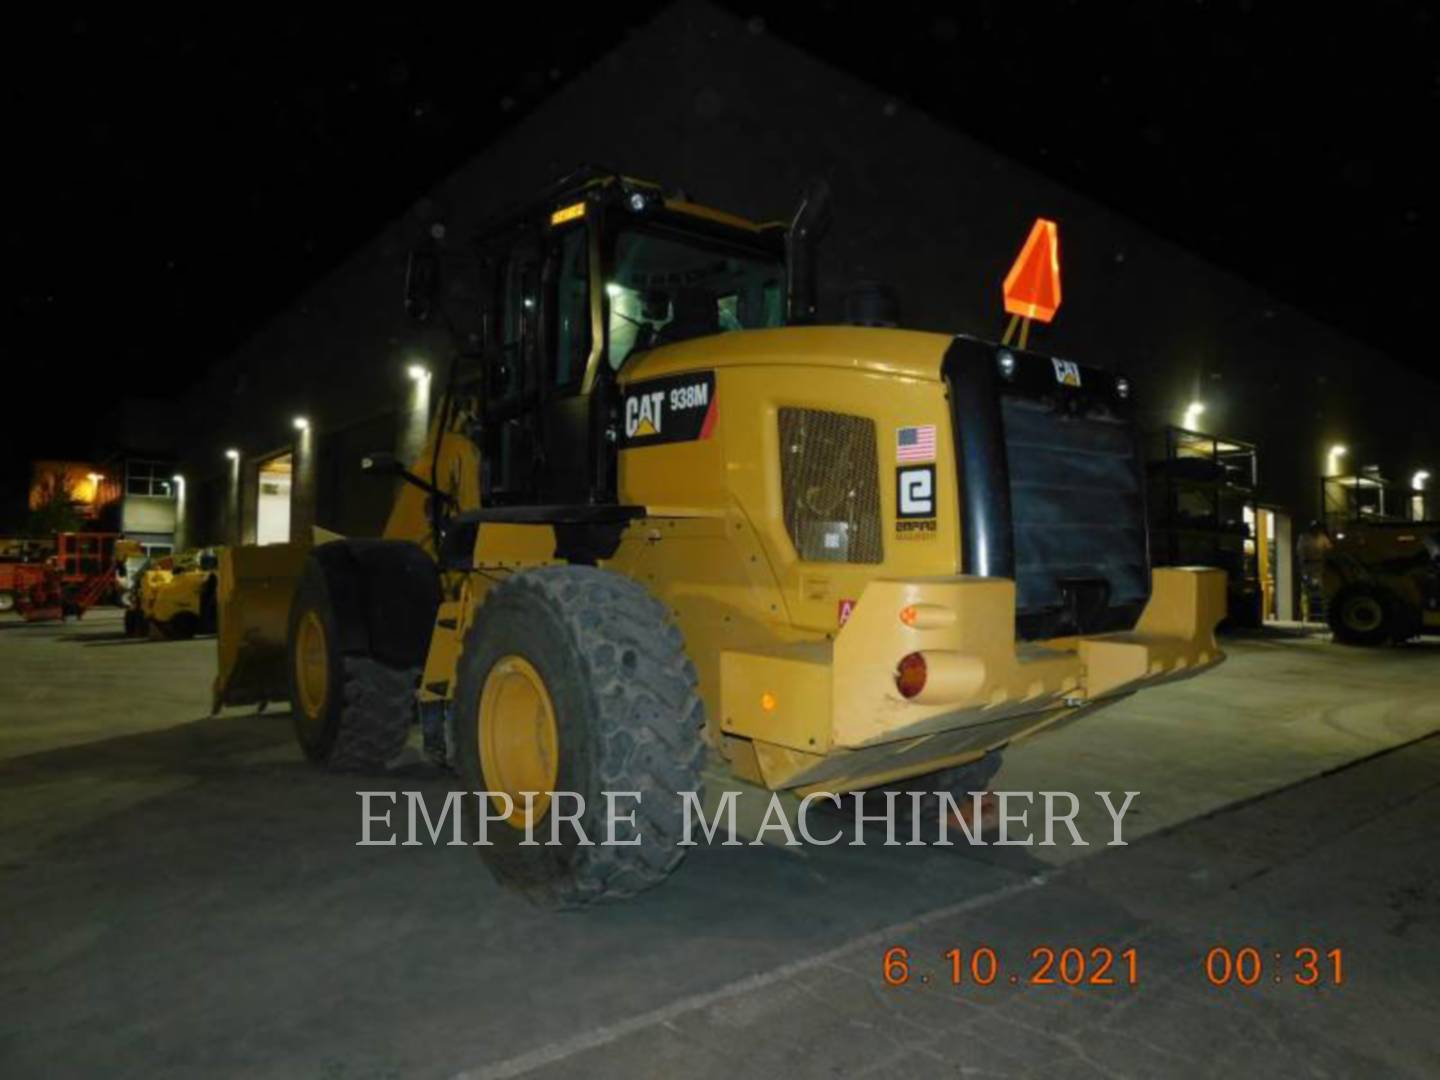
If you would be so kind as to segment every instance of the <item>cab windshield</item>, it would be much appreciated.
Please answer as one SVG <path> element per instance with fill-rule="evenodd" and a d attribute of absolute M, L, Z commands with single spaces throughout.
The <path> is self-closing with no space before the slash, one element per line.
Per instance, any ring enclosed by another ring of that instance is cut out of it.
<path fill-rule="evenodd" d="M 784 268 L 783 261 L 706 242 L 693 237 L 654 232 L 625 231 L 617 236 L 613 272 L 605 285 L 609 303 L 608 363 L 617 370 L 632 353 L 691 338 L 737 330 L 777 327 L 784 321 Z"/>

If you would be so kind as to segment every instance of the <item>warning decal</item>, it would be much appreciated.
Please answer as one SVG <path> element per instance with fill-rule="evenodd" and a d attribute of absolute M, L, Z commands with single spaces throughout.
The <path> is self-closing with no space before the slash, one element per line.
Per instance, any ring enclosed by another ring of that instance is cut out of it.
<path fill-rule="evenodd" d="M 717 412 L 714 372 L 709 371 L 666 377 L 632 384 L 624 389 L 621 406 L 620 447 L 624 449 L 706 439 L 712 434 Z"/>

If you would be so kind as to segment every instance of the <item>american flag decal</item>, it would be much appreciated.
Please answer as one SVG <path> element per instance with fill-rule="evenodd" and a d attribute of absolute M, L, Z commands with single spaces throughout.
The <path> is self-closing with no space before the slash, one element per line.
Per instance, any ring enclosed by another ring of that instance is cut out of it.
<path fill-rule="evenodd" d="M 898 463 L 934 461 L 936 456 L 936 425 L 925 425 L 901 427 L 897 429 L 897 440 L 896 459 Z"/>

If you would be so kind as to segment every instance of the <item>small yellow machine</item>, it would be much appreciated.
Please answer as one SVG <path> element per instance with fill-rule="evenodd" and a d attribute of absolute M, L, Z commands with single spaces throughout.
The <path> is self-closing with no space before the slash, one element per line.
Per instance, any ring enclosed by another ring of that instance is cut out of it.
<path fill-rule="evenodd" d="M 1426 633 L 1440 633 L 1440 521 L 1373 521 L 1358 519 L 1346 523 L 1325 550 L 1322 580 L 1328 619 L 1337 642 L 1363 646 L 1400 643 Z"/>
<path fill-rule="evenodd" d="M 148 562 L 136 571 L 127 602 L 125 625 L 128 635 L 172 640 L 192 638 L 198 634 L 215 633 L 217 620 L 218 561 L 214 552 L 207 550 L 165 557 Z"/>
<path fill-rule="evenodd" d="M 379 452 L 365 460 L 369 472 L 403 480 L 383 538 L 223 552 L 218 706 L 290 697 L 300 746 L 313 761 L 334 769 L 383 768 L 417 721 L 469 790 L 489 792 L 491 845 L 479 849 L 501 879 L 548 903 L 572 905 L 629 895 L 663 880 L 681 860 L 682 794 L 711 781 L 801 794 L 901 787 L 983 790 L 1005 746 L 1158 683 L 1194 675 L 1222 660 L 1212 630 L 1225 611 L 1225 576 L 1213 570 L 1150 569 L 1128 381 L 1106 371 L 967 337 L 859 325 L 815 326 L 814 246 L 824 201 L 813 189 L 790 224 L 759 225 L 615 174 L 588 172 L 560 183 L 477 238 L 481 349 L 454 362 L 425 453 L 410 468 Z M 560 845 L 524 845 L 525 831 L 574 814 L 588 837 L 605 835 L 608 792 L 635 792 L 636 846 L 580 845 L 567 824 Z M 455 289 L 435 249 L 413 255 L 406 306 L 422 319 Z"/>

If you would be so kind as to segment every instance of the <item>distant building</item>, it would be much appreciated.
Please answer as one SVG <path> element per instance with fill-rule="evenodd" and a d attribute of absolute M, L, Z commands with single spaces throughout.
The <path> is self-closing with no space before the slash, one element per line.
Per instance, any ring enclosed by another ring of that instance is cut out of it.
<path fill-rule="evenodd" d="M 101 472 L 99 463 L 56 460 L 39 460 L 32 463 L 28 505 L 33 512 L 58 499 L 71 504 L 82 519 L 90 523 L 112 519 L 123 492 L 122 479 Z"/>
<path fill-rule="evenodd" d="M 181 482 L 176 481 L 176 462 L 116 455 L 97 461 L 38 460 L 33 463 L 29 505 L 33 511 L 58 496 L 71 503 L 81 519 L 83 531 L 120 533 L 143 544 L 148 554 L 169 554 L 177 545 L 177 527 L 182 509 Z"/>

